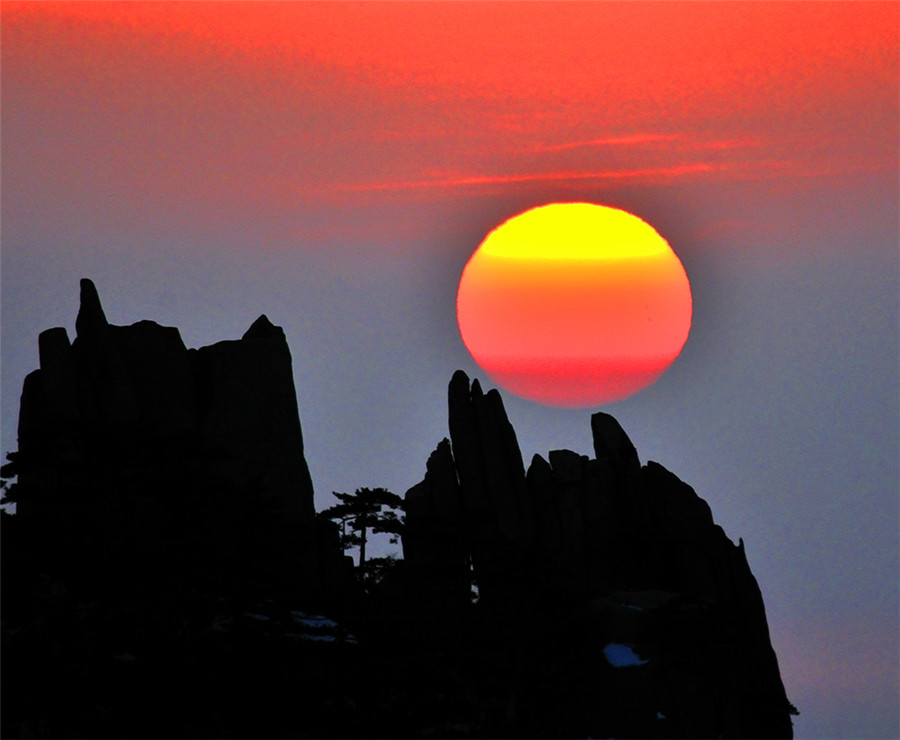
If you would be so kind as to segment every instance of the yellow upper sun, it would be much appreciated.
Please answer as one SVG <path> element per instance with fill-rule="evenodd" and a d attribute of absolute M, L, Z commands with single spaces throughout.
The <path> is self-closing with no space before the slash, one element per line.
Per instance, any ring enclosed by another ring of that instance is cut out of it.
<path fill-rule="evenodd" d="M 636 216 L 619 209 L 587 203 L 555 203 L 537 207 L 511 218 L 490 232 L 478 249 L 485 255 L 521 259 L 569 259 L 574 260 L 597 259 L 625 259 L 663 254 L 671 251 L 668 243 L 648 224 Z"/>

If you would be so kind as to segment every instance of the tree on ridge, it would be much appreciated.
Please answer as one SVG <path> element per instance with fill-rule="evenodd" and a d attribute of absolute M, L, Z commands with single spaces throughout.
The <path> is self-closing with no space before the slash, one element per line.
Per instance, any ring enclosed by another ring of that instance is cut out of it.
<path fill-rule="evenodd" d="M 360 548 L 358 567 L 362 575 L 366 559 L 366 549 L 369 529 L 373 534 L 386 533 L 391 535 L 390 543 L 396 543 L 403 527 L 402 511 L 404 507 L 403 498 L 383 488 L 358 488 L 354 493 L 332 492 L 340 502 L 320 512 L 320 516 L 341 523 L 341 543 L 344 549 L 356 546 Z"/>

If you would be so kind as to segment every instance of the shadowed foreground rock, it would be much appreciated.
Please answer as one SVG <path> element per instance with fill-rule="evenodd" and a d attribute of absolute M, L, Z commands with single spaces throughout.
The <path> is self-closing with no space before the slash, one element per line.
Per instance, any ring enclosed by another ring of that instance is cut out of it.
<path fill-rule="evenodd" d="M 485 393 L 458 370 L 449 386 L 450 439 L 440 443 L 428 462 L 425 480 L 408 491 L 404 552 L 411 588 L 437 611 L 450 612 L 466 601 L 474 582 L 483 614 L 509 670 L 511 724 L 519 734 L 558 737 L 788 737 L 792 735 L 791 713 L 768 632 L 762 596 L 747 563 L 742 541 L 736 547 L 715 523 L 708 505 L 687 485 L 656 462 L 641 467 L 635 448 L 612 415 L 597 412 L 591 419 L 595 459 L 564 450 L 550 451 L 548 461 L 536 455 L 525 473 L 517 442 L 496 390 Z"/>
<path fill-rule="evenodd" d="M 315 519 L 312 484 L 305 459 L 290 354 L 283 331 L 261 315 L 242 338 L 190 351 L 184 346 L 178 329 L 143 320 L 129 326 L 109 325 L 93 282 L 84 278 L 73 344 L 62 327 L 43 331 L 39 338 L 40 368 L 27 375 L 20 403 L 17 518 L 23 527 L 34 523 L 33 556 L 40 563 L 64 551 L 69 577 L 101 581 L 105 590 L 131 587 L 137 574 L 152 581 L 192 581 L 195 571 L 231 583 L 240 580 L 279 592 L 328 590 L 340 582 L 343 565 L 333 529 Z"/>
<path fill-rule="evenodd" d="M 457 371 L 449 386 L 449 434 L 427 460 L 425 479 L 407 492 L 404 558 L 379 581 L 360 585 L 340 550 L 334 525 L 315 516 L 287 343 L 282 330 L 260 316 L 241 339 L 188 351 L 176 329 L 144 321 L 125 327 L 109 325 L 93 283 L 84 280 L 74 344 L 63 329 L 49 329 L 39 337 L 40 367 L 25 380 L 20 413 L 15 516 L 2 514 L 2 736 L 6 737 L 791 737 L 791 711 L 769 639 L 763 601 L 742 549 L 727 538 L 695 491 L 657 463 L 641 466 L 632 443 L 613 417 L 599 412 L 591 417 L 594 459 L 562 449 L 534 457 L 527 473 L 500 395 Z"/>

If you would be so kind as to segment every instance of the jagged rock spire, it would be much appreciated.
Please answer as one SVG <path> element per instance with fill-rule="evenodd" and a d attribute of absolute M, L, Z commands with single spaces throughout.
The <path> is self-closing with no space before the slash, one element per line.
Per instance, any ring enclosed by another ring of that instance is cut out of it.
<path fill-rule="evenodd" d="M 80 282 L 80 305 L 76 320 L 76 333 L 78 337 L 94 335 L 104 327 L 109 325 L 102 307 L 97 290 L 92 280 L 83 277 Z"/>
<path fill-rule="evenodd" d="M 241 339 L 260 339 L 275 336 L 279 336 L 283 337 L 284 333 L 282 328 L 274 325 L 264 313 L 258 317 L 244 334 Z"/>
<path fill-rule="evenodd" d="M 498 393 L 457 370 L 449 385 L 449 423 L 453 454 L 444 440 L 429 460 L 425 480 L 407 492 L 407 526 L 404 539 L 407 573 L 417 592 L 451 610 L 465 601 L 465 576 L 473 577 L 484 613 L 497 615 L 498 633 L 510 633 L 521 674 L 517 676 L 522 717 L 543 701 L 548 670 L 570 678 L 585 698 L 571 731 L 562 734 L 556 724 L 547 735 L 658 737 L 791 737 L 790 709 L 768 633 L 762 597 L 741 545 L 737 548 L 714 521 L 709 505 L 676 476 L 652 461 L 642 468 L 635 447 L 615 417 L 599 411 L 590 417 L 595 459 L 567 450 L 550 450 L 549 461 L 535 454 L 521 491 L 521 454 Z M 616 644 L 634 645 L 641 655 L 654 656 L 646 669 L 633 668 L 624 682 L 604 650 Z M 566 614 L 565 642 L 560 642 L 559 612 Z M 690 683 L 671 672 L 686 665 Z M 454 504 L 439 511 L 438 500 Z M 540 661 L 551 654 L 553 667 Z M 664 695 L 669 708 L 657 705 Z M 529 717 L 522 726 L 536 727 Z"/>
<path fill-rule="evenodd" d="M 525 539 L 530 535 L 526 510 L 524 466 L 515 433 L 507 417 L 500 394 L 494 389 L 484 393 L 478 380 L 470 381 L 464 371 L 458 370 L 453 374 L 448 390 L 449 428 L 453 454 L 457 466 L 462 497 L 468 509 L 489 528 L 496 526 L 509 542 Z"/>
<path fill-rule="evenodd" d="M 597 460 L 609 460 L 615 470 L 625 474 L 637 472 L 641 467 L 636 449 L 631 441 L 617 420 L 609 414 L 602 412 L 596 412 L 591 417 L 591 427 L 595 456 Z"/>

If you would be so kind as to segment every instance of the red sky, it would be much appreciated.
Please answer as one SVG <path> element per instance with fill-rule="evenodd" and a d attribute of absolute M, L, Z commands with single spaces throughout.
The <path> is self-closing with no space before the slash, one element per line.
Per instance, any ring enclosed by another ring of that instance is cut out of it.
<path fill-rule="evenodd" d="M 897 87 L 897 6 L 893 3 L 450 3 L 23 3 L 3 2 L 4 82 L 9 91 L 4 114 L 34 134 L 8 165 L 18 176 L 56 183 L 48 187 L 103 189 L 124 208 L 182 210 L 191 204 L 209 219 L 264 212 L 281 219 L 302 208 L 383 203 L 551 187 L 574 196 L 599 185 L 857 173 L 885 168 L 897 155 L 885 90 Z M 297 227 L 299 239 L 341 232 L 341 219 Z M 16 121 L 18 110 L 29 110 L 30 120 Z"/>

